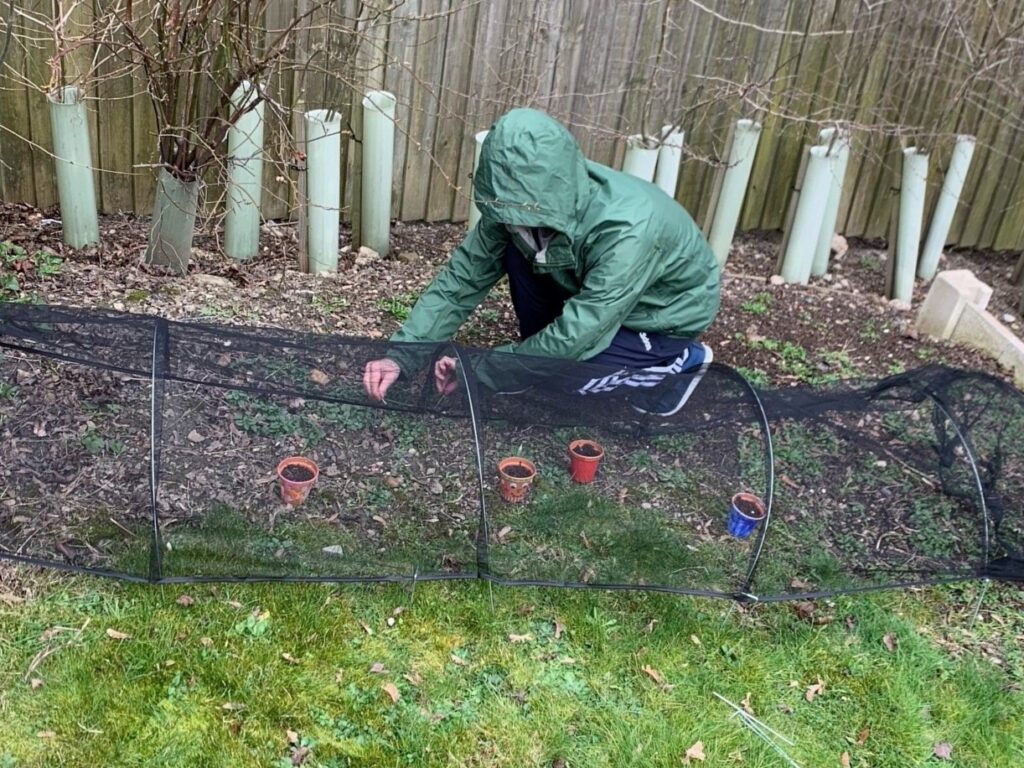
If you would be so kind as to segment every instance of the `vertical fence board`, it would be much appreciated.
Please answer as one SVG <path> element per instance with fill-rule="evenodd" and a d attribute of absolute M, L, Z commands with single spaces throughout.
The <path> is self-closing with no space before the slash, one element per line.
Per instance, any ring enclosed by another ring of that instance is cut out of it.
<path fill-rule="evenodd" d="M 424 17 L 418 24 L 411 107 L 412 111 L 408 134 L 409 146 L 406 151 L 401 216 L 402 220 L 422 220 L 426 217 L 434 132 L 438 123 L 437 118 L 440 99 L 440 82 L 444 61 L 444 40 L 447 28 L 449 0 L 425 0 L 421 6 Z"/>
<path fill-rule="evenodd" d="M 426 218 L 430 221 L 451 219 L 457 193 L 465 197 L 468 187 L 450 170 L 458 167 L 458 158 L 465 130 L 465 110 L 473 50 L 469 44 L 475 23 L 476 5 L 461 9 L 453 8 L 447 20 L 446 51 L 440 84 L 441 88 L 436 129 L 434 135 L 427 204 Z"/>
<path fill-rule="evenodd" d="M 30 150 L 35 181 L 35 203 L 43 208 L 56 204 L 57 198 L 54 160 L 52 154 L 53 146 L 48 105 L 45 90 L 50 82 L 60 83 L 59 76 L 51 72 L 50 59 L 55 51 L 52 42 L 44 38 L 50 31 L 47 27 L 33 25 L 25 30 L 32 39 L 28 52 L 25 73 L 32 85 L 27 90 L 30 132 L 32 143 Z M 48 20 L 53 17 L 49 0 L 29 0 L 24 9 L 40 20 Z"/>
<path fill-rule="evenodd" d="M 677 198 L 700 224 L 702 218 L 700 210 L 708 208 L 708 202 L 703 193 L 709 177 L 716 172 L 712 163 L 716 139 L 710 117 L 710 107 L 701 105 L 708 97 L 711 87 L 704 78 L 691 76 L 683 80 L 681 90 L 683 94 L 681 116 L 685 117 L 684 159 L 677 188 Z M 680 62 L 685 71 L 691 73 L 712 73 L 711 60 L 719 34 L 724 34 L 725 24 L 705 11 L 687 4 L 687 15 L 677 21 L 682 26 L 692 25 L 693 34 L 687 41 L 686 58 Z M 732 8 L 740 7 L 734 2 Z"/>
<path fill-rule="evenodd" d="M 963 204 L 953 222 L 950 238 L 963 247 L 972 247 L 977 244 L 992 192 L 993 174 L 1000 176 L 1004 170 L 1006 159 L 997 155 L 1005 154 L 1008 138 L 1001 134 L 1002 122 L 988 107 L 995 95 L 991 81 L 984 96 L 984 105 L 976 101 L 965 107 L 960 126 L 961 132 L 974 134 L 977 138 L 977 148 L 969 170 L 961 197 Z M 982 51 L 993 45 L 1005 35 L 1013 19 L 1019 18 L 1019 1 L 997 4 L 982 45 Z M 986 62 L 980 60 L 974 67 L 975 73 L 985 66 Z M 993 151 L 997 140 L 1003 149 Z"/>
<path fill-rule="evenodd" d="M 865 233 L 870 206 L 875 195 L 879 193 L 879 179 L 883 172 L 886 159 L 880 142 L 870 135 L 857 135 L 851 150 L 848 172 L 856 176 L 846 215 L 845 225 L 841 230 L 852 235 Z M 859 126 L 869 124 L 879 104 L 884 102 L 884 89 L 890 65 L 890 49 L 896 42 L 900 30 L 887 13 L 891 8 L 884 7 L 878 26 L 879 34 L 871 47 L 872 51 L 860 89 L 854 123 Z"/>
<path fill-rule="evenodd" d="M 18 81 L 13 78 L 0 79 L 0 180 L 2 184 L 3 199 L 8 201 L 36 203 L 33 157 L 30 152 L 31 130 L 27 89 Z M 25 48 L 14 38 L 8 51 L 6 64 L 13 72 L 22 73 L 26 67 Z M 24 22 L 17 15 L 13 27 L 13 35 L 24 35 Z"/>

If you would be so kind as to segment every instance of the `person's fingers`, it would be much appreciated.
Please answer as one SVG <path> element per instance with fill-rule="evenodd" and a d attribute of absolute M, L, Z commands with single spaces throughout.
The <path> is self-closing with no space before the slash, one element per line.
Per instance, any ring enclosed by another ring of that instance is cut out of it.
<path fill-rule="evenodd" d="M 366 364 L 364 371 L 364 375 L 363 380 L 364 388 L 367 394 L 371 399 L 375 399 L 374 388 L 372 381 L 373 361 Z"/>
<path fill-rule="evenodd" d="M 388 367 L 383 370 L 379 387 L 379 399 L 383 400 L 387 392 L 397 379 L 399 375 L 399 372 L 397 368 Z"/>

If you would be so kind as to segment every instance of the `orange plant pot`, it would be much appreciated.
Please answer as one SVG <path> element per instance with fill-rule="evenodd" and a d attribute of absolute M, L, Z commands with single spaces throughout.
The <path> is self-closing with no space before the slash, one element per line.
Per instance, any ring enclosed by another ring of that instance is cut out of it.
<path fill-rule="evenodd" d="M 600 463 L 604 455 L 604 449 L 600 444 L 592 440 L 580 439 L 571 442 L 569 446 L 570 468 L 571 479 L 577 483 L 588 484 L 594 481 Z"/>
<path fill-rule="evenodd" d="M 282 501 L 291 506 L 296 506 L 300 504 L 306 499 L 311 488 L 316 484 L 319 474 L 317 463 L 303 457 L 287 457 L 277 465 L 277 474 L 279 482 Z M 289 473 L 294 477 L 286 477 L 286 471 L 296 468 Z"/>
<path fill-rule="evenodd" d="M 498 469 L 500 478 L 499 489 L 501 495 L 504 500 L 511 503 L 520 503 L 525 499 L 536 476 L 536 468 L 533 463 L 522 457 L 513 456 L 502 459 L 498 464 Z"/>

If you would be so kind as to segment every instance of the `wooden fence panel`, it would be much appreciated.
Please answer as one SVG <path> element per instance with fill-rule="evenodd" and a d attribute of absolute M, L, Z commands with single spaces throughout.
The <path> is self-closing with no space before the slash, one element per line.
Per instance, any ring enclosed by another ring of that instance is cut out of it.
<path fill-rule="evenodd" d="M 0 200 L 35 203 L 36 199 L 32 156 L 29 150 L 31 138 L 27 88 L 16 78 L 9 76 L 0 78 Z M 25 48 L 14 40 L 8 50 L 6 64 L 13 73 L 24 73 L 26 65 Z M 25 25 L 21 18 L 16 16 L 12 25 L 14 35 L 25 34 Z"/>
<path fill-rule="evenodd" d="M 715 0 L 700 5 L 670 0 L 408 0 L 402 3 L 334 0 L 339 17 L 362 13 L 358 33 L 365 36 L 355 67 L 300 78 L 295 67 L 281 67 L 268 83 L 277 109 L 268 111 L 264 216 L 295 215 L 287 169 L 298 108 L 322 107 L 323 85 L 331 85 L 347 122 L 343 188 L 347 215 L 358 205 L 360 102 L 364 89 L 382 85 L 398 98 L 393 211 L 401 219 L 461 219 L 467 214 L 475 135 L 511 106 L 537 106 L 566 122 L 590 158 L 618 167 L 627 133 L 656 132 L 664 123 L 681 121 L 687 140 L 676 197 L 701 221 L 707 216 L 730 125 L 739 117 L 759 119 L 765 125 L 740 221 L 741 229 L 782 227 L 802 148 L 826 124 L 846 120 L 854 126 L 853 147 L 840 210 L 840 231 L 852 235 L 886 235 L 904 146 L 921 141 L 932 150 L 927 212 L 934 208 L 955 131 L 977 135 L 978 145 L 949 239 L 952 245 L 1024 248 L 1024 126 L 1014 117 L 1024 110 L 989 82 L 1010 77 L 984 57 L 988 48 L 1005 39 L 1024 10 L 1024 2 L 940 4 L 930 16 L 902 3 L 865 4 L 857 0 Z M 42 86 L 50 79 L 48 30 L 29 29 L 24 15 L 14 20 L 21 44 L 13 46 L 0 73 L 0 197 L 44 206 L 54 203 L 55 189 L 48 116 Z M 125 64 L 101 57 L 96 81 L 88 85 L 101 209 L 150 211 L 157 143 L 154 114 L 139 73 L 117 75 Z M 273 0 L 264 19 L 269 37 L 315 0 Z M 290 55 L 309 54 L 322 36 L 316 18 L 307 37 L 296 40 Z M 49 0 L 30 0 L 20 5 L 28 14 L 49 14 Z M 74 75 L 88 67 L 94 52 L 84 48 L 73 56 Z M 982 77 L 971 98 L 957 98 L 956 85 Z M 83 4 L 73 26 L 83 29 L 96 7 Z M 930 44 L 942 57 L 925 55 Z M 153 1 L 139 0 L 137 13 Z"/>

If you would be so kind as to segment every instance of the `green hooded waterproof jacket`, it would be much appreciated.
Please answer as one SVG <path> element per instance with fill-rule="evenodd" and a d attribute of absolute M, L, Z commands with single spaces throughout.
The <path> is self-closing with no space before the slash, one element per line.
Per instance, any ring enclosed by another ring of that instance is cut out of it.
<path fill-rule="evenodd" d="M 585 159 L 574 138 L 558 121 L 537 110 L 521 108 L 510 111 L 494 124 L 483 144 L 474 180 L 475 200 L 482 216 L 417 302 L 404 326 L 391 339 L 397 342 L 448 341 L 504 273 L 502 257 L 510 240 L 532 261 L 535 272 L 551 275 L 568 298 L 560 317 L 534 336 L 498 350 L 517 354 L 585 360 L 605 350 L 620 327 L 692 339 L 710 326 L 720 302 L 720 272 L 712 251 L 690 215 L 655 185 Z M 509 227 L 543 227 L 556 232 L 545 251 L 537 255 Z"/>

